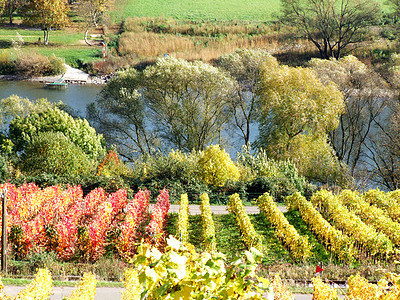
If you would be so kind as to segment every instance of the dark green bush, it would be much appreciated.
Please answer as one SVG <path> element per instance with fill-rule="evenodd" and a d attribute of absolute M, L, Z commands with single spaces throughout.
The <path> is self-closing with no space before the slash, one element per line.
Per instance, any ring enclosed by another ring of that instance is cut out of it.
<path fill-rule="evenodd" d="M 19 166 L 22 172 L 32 175 L 47 174 L 54 174 L 59 175 L 68 174 L 73 176 L 76 175 L 90 175 L 94 170 L 95 162 L 89 158 L 86 154 L 61 132 L 53 132 L 41 132 L 34 136 L 31 143 L 28 144 L 24 153 L 21 157 L 19 162 Z"/>

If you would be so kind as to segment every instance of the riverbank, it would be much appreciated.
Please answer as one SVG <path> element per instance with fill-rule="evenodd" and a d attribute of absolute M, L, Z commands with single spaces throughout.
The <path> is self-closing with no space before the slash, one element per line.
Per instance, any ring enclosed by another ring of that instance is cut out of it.
<path fill-rule="evenodd" d="M 103 85 L 107 83 L 111 79 L 112 75 L 92 76 L 85 72 L 81 70 L 72 67 L 68 65 L 65 65 L 67 70 L 64 74 L 54 76 L 34 77 L 29 77 L 18 75 L 0 75 L 0 80 L 7 81 L 26 81 L 41 82 L 46 83 L 53 82 L 62 78 L 64 79 L 63 81 L 69 84 L 88 84 Z"/>

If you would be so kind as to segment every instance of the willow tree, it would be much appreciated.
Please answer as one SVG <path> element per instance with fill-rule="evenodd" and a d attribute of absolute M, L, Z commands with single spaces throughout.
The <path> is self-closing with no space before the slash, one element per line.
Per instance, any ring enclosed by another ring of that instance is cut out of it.
<path fill-rule="evenodd" d="M 237 82 L 235 96 L 230 103 L 230 107 L 234 122 L 234 123 L 239 130 L 243 138 L 243 144 L 247 145 L 250 141 L 251 129 L 251 125 L 256 122 L 258 114 L 257 113 L 257 97 L 259 86 L 259 76 L 262 64 L 269 59 L 273 59 L 269 53 L 263 50 L 256 49 L 239 49 L 232 53 L 221 56 L 217 61 L 218 66 L 228 71 Z"/>
<path fill-rule="evenodd" d="M 260 76 L 259 103 L 260 115 L 259 120 L 259 135 L 256 142 L 257 146 L 266 149 L 270 156 L 280 159 L 285 158 L 297 162 L 297 168 L 302 169 L 299 164 L 308 164 L 322 154 L 326 156 L 325 162 L 335 158 L 325 146 L 320 143 L 328 143 L 326 133 L 336 128 L 339 123 L 339 117 L 343 110 L 343 95 L 333 83 L 323 84 L 317 77 L 316 72 L 310 69 L 300 67 L 296 68 L 278 64 L 277 59 L 270 59 L 263 65 Z M 301 151 L 301 147 L 312 148 L 315 151 Z M 301 152 L 308 153 L 309 157 L 303 157 Z M 323 162 L 328 167 L 330 163 Z M 313 175 L 313 180 L 319 176 Z M 324 182 L 324 177 L 318 179 Z M 337 164 L 333 160 L 332 165 Z"/>
<path fill-rule="evenodd" d="M 167 57 L 158 60 L 155 65 L 148 67 L 144 72 L 144 78 L 146 85 L 144 95 L 147 99 L 154 123 L 161 137 L 166 143 L 175 148 L 186 151 L 197 150 L 204 150 L 207 145 L 216 142 L 220 144 L 222 132 L 229 119 L 228 104 L 233 96 L 235 82 L 231 76 L 217 68 L 200 61 L 191 62 L 171 57 Z"/>
<path fill-rule="evenodd" d="M 88 117 L 99 131 L 103 133 L 108 142 L 118 147 L 118 152 L 128 159 L 134 159 L 135 156 L 152 154 L 155 149 L 163 151 L 172 148 L 184 151 L 203 150 L 208 144 L 220 142 L 221 133 L 227 126 L 230 117 L 228 103 L 233 98 L 235 82 L 232 77 L 219 69 L 200 61 L 192 62 L 170 57 L 158 59 L 154 66 L 149 66 L 142 72 L 131 69 L 120 72 L 105 86 L 96 102 L 90 105 L 88 112 Z"/>
<path fill-rule="evenodd" d="M 47 45 L 49 40 L 49 32 L 54 29 L 60 29 L 64 27 L 69 24 L 69 19 L 67 14 L 69 10 L 68 0 L 28 0 L 23 10 L 23 23 L 27 25 L 35 27 L 39 27 L 43 30 L 44 34 L 44 44 Z"/>

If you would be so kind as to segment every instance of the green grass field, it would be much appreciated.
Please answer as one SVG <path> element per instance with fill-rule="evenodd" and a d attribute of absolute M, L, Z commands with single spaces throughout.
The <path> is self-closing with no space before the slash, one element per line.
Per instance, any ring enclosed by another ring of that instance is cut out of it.
<path fill-rule="evenodd" d="M 253 21 L 274 21 L 280 10 L 280 0 L 221 0 L 217 1 L 209 0 L 199 0 L 195 1 L 187 0 L 126 0 L 121 2 L 117 7 L 118 13 L 113 14 L 116 20 L 122 20 L 128 17 L 155 17 L 162 16 L 168 18 L 202 20 L 230 20 Z M 387 0 L 377 0 L 381 4 L 384 11 L 388 11 Z"/>
<path fill-rule="evenodd" d="M 149 17 L 155 17 L 162 16 L 168 18 L 202 20 L 233 20 L 270 21 L 275 19 L 274 14 L 280 11 L 280 0 L 253 0 L 249 1 L 237 0 L 221 0 L 217 1 L 203 0 L 192 1 L 188 0 L 126 0 L 119 5 L 118 13 L 115 15 L 117 19 L 124 19 L 128 17 L 142 16 Z"/>
<path fill-rule="evenodd" d="M 66 30 L 50 31 L 49 46 L 39 45 L 36 44 L 40 37 L 43 43 L 43 31 L 39 30 L 33 30 L 17 28 L 0 28 L 0 49 L 9 49 L 11 56 L 15 52 L 13 48 L 12 41 L 18 40 L 19 35 L 23 40 L 22 49 L 29 52 L 31 51 L 48 56 L 55 55 L 58 57 L 64 57 L 68 64 L 73 64 L 78 59 L 85 62 L 89 62 L 101 58 L 101 47 L 89 47 L 82 42 L 84 34 L 83 32 L 73 32 Z"/>

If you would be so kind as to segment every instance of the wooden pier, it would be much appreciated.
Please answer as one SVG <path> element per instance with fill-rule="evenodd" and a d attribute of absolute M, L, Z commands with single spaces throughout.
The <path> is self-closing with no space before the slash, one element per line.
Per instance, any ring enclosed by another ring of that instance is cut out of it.
<path fill-rule="evenodd" d="M 45 83 L 45 87 L 47 88 L 58 89 L 64 89 L 68 87 L 68 83 L 64 82 L 64 78 L 62 76 L 61 78 L 53 82 Z"/>

